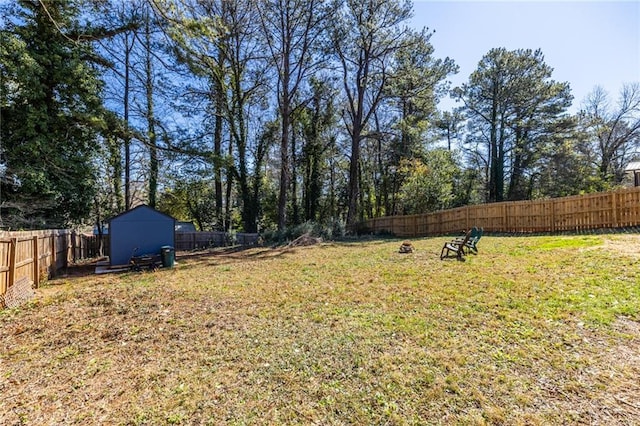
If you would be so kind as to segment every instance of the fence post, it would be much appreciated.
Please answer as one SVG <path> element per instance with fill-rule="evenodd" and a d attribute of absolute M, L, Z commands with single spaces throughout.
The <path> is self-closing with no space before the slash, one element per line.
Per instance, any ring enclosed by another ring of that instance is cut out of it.
<path fill-rule="evenodd" d="M 52 277 L 54 276 L 57 270 L 57 251 L 56 236 L 53 232 L 49 234 L 50 241 L 51 263 L 49 266 L 49 276 Z"/>
<path fill-rule="evenodd" d="M 39 248 L 38 246 L 39 238 L 37 235 L 33 237 L 33 264 L 34 286 L 35 288 L 39 288 Z"/>
<path fill-rule="evenodd" d="M 75 230 L 71 233 L 70 237 L 71 241 L 71 249 L 73 262 L 76 262 L 78 258 L 79 257 L 82 257 L 83 245 L 81 240 L 78 248 L 78 241 L 77 236 Z M 64 241 L 68 241 L 67 237 Z M 79 256 L 76 254 L 79 253 Z"/>
<path fill-rule="evenodd" d="M 65 252 L 63 267 L 68 267 L 69 259 L 69 254 L 71 243 L 70 241 L 71 237 L 67 230 L 63 235 L 64 237 L 64 254 Z M 72 253 L 72 259 L 74 259 L 75 253 Z"/>
<path fill-rule="evenodd" d="M 503 202 L 502 205 L 503 226 L 505 232 L 509 232 L 509 229 L 508 216 L 506 203 Z"/>
<path fill-rule="evenodd" d="M 615 192 L 610 193 L 612 198 L 612 213 L 613 227 L 618 229 L 619 225 L 619 216 L 617 208 L 617 191 L 613 191 Z"/>
<path fill-rule="evenodd" d="M 15 238 L 11 238 L 10 249 L 9 265 L 8 278 L 7 288 L 12 287 L 15 281 L 16 261 L 17 238 L 13 237 Z"/>
<path fill-rule="evenodd" d="M 75 258 L 75 254 L 73 251 L 73 245 L 77 245 L 75 241 L 73 241 L 71 234 L 67 231 L 62 234 L 63 238 L 63 244 L 62 242 L 64 253 L 64 260 L 63 267 L 67 267 L 70 259 L 73 261 Z"/>
<path fill-rule="evenodd" d="M 466 216 L 465 221 L 465 229 L 467 230 L 471 229 L 470 218 L 470 206 L 468 205 L 466 206 L 465 207 L 465 212 Z"/>

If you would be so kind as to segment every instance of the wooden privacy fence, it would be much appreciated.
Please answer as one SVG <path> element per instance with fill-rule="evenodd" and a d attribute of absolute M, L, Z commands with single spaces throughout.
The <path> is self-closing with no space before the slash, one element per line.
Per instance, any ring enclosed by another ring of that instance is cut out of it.
<path fill-rule="evenodd" d="M 227 237 L 227 233 L 220 231 L 215 231 L 213 232 L 199 232 L 177 233 L 175 235 L 175 251 L 181 251 L 194 250 L 200 248 L 205 248 L 215 246 L 222 246 L 226 245 Z"/>
<path fill-rule="evenodd" d="M 228 246 L 233 244 L 244 245 L 251 245 L 257 242 L 259 234 L 255 233 L 241 233 L 231 234 L 220 231 L 214 231 L 210 232 L 180 232 L 175 234 L 175 251 L 186 251 L 199 249 L 203 248 Z M 109 254 L 109 248 L 110 240 L 108 234 L 103 235 L 101 244 L 98 237 L 94 235 L 80 234 L 72 234 L 71 245 L 74 260 L 84 258 L 93 258 Z"/>
<path fill-rule="evenodd" d="M 10 288 L 17 282 L 27 280 L 36 288 L 45 277 L 53 276 L 57 270 L 67 265 L 69 259 L 70 235 L 69 231 L 52 230 L 54 231 L 12 232 L 0 232 L 0 296 L 4 296 Z"/>
<path fill-rule="evenodd" d="M 44 279 L 54 276 L 58 270 L 67 266 L 69 262 L 84 258 L 92 257 L 93 253 L 91 244 L 92 236 L 78 234 L 69 230 L 48 230 L 44 231 L 10 232 L 0 232 L 0 302 L 15 283 L 27 281 L 32 287 L 37 288 Z M 0 303 L 0 309 L 4 306 Z"/>
<path fill-rule="evenodd" d="M 541 232 L 560 232 L 607 228 L 620 228 L 640 225 L 640 186 L 616 191 L 552 199 L 495 203 L 462 207 L 430 213 L 416 215 L 394 216 L 370 219 L 360 224 L 359 231 L 377 233 L 388 232 L 400 237 L 412 237 L 454 233 L 474 226 L 483 227 L 486 232 L 528 233 Z"/>
<path fill-rule="evenodd" d="M 175 233 L 175 239 L 176 251 L 185 251 L 211 247 L 222 247 L 236 244 L 241 245 L 254 245 L 258 240 L 259 234 L 255 233 L 240 233 L 232 234 L 220 231 L 213 231 L 211 232 L 199 232 Z"/>
<path fill-rule="evenodd" d="M 97 235 L 71 233 L 71 250 L 74 261 L 81 259 L 90 259 L 109 255 L 109 244 L 110 240 L 108 234 L 103 235 L 101 240 Z"/>

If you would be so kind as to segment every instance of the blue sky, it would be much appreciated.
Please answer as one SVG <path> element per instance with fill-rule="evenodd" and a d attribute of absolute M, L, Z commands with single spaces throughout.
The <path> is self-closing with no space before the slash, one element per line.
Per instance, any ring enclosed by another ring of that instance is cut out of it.
<path fill-rule="evenodd" d="M 411 24 L 418 28 L 427 27 L 436 31 L 431 40 L 437 57 L 450 57 L 460 66 L 460 73 L 450 79 L 455 86 L 464 83 L 476 68 L 479 61 L 492 47 L 504 47 L 509 50 L 541 48 L 545 56 L 545 62 L 554 69 L 553 79 L 570 83 L 574 97 L 573 112 L 578 110 L 582 101 L 596 85 L 601 85 L 615 100 L 624 82 L 640 82 L 640 1 L 504 1 L 414 0 L 414 17 Z M 443 100 L 440 108 L 447 109 L 456 104 Z"/>

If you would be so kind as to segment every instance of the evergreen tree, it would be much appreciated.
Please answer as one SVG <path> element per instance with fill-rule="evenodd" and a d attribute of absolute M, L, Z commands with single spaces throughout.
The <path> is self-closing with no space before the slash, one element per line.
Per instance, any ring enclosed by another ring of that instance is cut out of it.
<path fill-rule="evenodd" d="M 472 73 L 468 83 L 454 91 L 456 97 L 464 102 L 466 113 L 470 120 L 469 142 L 479 148 L 478 152 L 487 168 L 488 184 L 488 202 L 528 198 L 531 193 L 531 177 L 540 160 L 540 154 L 557 131 L 566 131 L 572 122 L 566 113 L 572 99 L 568 82 L 562 83 L 551 80 L 552 68 L 546 65 L 541 51 L 523 50 L 509 51 L 502 48 L 492 50 L 481 59 L 477 70 Z"/>
<path fill-rule="evenodd" d="M 96 149 L 97 131 L 102 121 L 101 83 L 97 69 L 93 64 L 97 59 L 89 42 L 83 41 L 82 35 L 91 32 L 79 22 L 80 11 L 76 2 L 69 0 L 21 0 L 4 8 L 5 24 L 1 30 L 0 59 L 2 70 L 1 120 L 2 158 L 12 179 L 3 179 L 2 184 L 3 221 L 5 226 L 22 228 L 63 227 L 85 219 L 90 209 L 95 191 L 95 181 L 93 160 Z"/>

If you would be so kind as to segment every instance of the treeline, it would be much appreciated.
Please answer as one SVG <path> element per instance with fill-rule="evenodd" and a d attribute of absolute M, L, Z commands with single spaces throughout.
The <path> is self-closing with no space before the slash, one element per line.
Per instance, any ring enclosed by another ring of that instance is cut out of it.
<path fill-rule="evenodd" d="M 201 230 L 281 230 L 308 221 L 338 228 L 367 218 L 406 213 L 420 213 L 474 203 L 562 196 L 607 189 L 621 183 L 625 165 L 637 157 L 640 140 L 640 85 L 630 82 L 614 100 L 597 86 L 575 115 L 568 112 L 574 100 L 568 83 L 555 81 L 541 51 L 491 49 L 461 87 L 452 87 L 447 79 L 458 71 L 453 59 L 436 55 L 431 42 L 432 30 L 411 28 L 412 3 L 399 0 L 95 0 L 19 0 L 2 5 L 0 52 L 1 96 L 0 211 L 3 228 L 47 228 L 94 224 L 143 202 L 180 219 L 194 221 Z M 439 99 L 454 96 L 460 107 L 450 111 L 438 110 Z"/>

